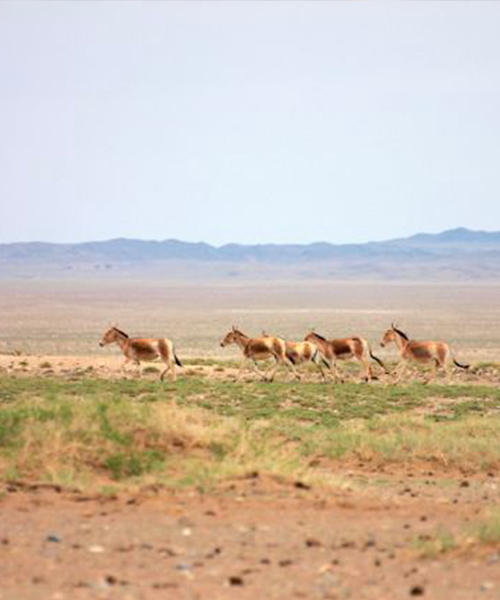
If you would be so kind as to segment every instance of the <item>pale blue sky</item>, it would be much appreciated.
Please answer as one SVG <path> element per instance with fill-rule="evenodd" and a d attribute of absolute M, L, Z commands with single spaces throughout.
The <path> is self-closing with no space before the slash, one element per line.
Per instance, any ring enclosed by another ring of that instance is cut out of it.
<path fill-rule="evenodd" d="M 0 242 L 34 240 L 77 241 L 126 237 L 153 239 L 173 238 L 222 244 L 228 242 L 350 242 L 381 239 L 460 226 L 500 231 L 500 2 L 44 2 L 5 2 L 0 2 Z"/>

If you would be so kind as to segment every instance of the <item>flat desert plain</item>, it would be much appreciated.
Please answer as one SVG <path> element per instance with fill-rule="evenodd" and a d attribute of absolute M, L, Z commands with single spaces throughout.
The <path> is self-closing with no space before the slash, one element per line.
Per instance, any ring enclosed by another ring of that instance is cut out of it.
<path fill-rule="evenodd" d="M 2 281 L 0 299 L 0 599 L 148 598 L 211 599 L 313 598 L 398 599 L 414 597 L 449 599 L 500 599 L 500 285 L 359 284 L 323 282 L 189 285 L 157 281 Z M 314 368 L 301 367 L 303 381 L 297 383 L 283 370 L 272 384 L 260 381 L 251 373 L 235 382 L 238 350 L 219 347 L 223 335 L 233 324 L 254 336 L 264 330 L 289 339 L 301 339 L 311 327 L 331 338 L 362 334 L 392 370 L 398 353 L 378 346 L 381 336 L 392 321 L 416 339 L 441 339 L 449 341 L 459 361 L 471 365 L 467 371 L 455 370 L 450 385 L 441 378 L 429 384 L 427 369 L 414 369 L 399 386 L 377 367 L 377 381 L 360 383 L 357 365 L 344 365 L 345 383 L 322 382 Z M 100 336 L 112 322 L 134 336 L 171 337 L 184 364 L 176 382 L 158 382 L 158 366 L 151 365 L 139 379 L 132 368 L 123 375 L 119 349 L 98 347 Z"/>
<path fill-rule="evenodd" d="M 0 352 L 7 353 L 17 350 L 26 355 L 105 355 L 97 344 L 103 332 L 110 324 L 117 323 L 132 336 L 170 337 L 175 342 L 181 356 L 227 358 L 229 350 L 222 350 L 218 343 L 233 323 L 252 336 L 258 336 L 263 329 L 289 339 L 301 339 L 312 327 L 327 337 L 363 336 L 376 348 L 385 329 L 394 321 L 414 339 L 445 339 L 451 343 L 459 355 L 471 360 L 500 360 L 500 285 L 470 284 L 368 284 L 320 282 L 213 284 L 178 284 L 156 280 L 115 280 L 105 281 L 2 280 L 0 299 Z"/>

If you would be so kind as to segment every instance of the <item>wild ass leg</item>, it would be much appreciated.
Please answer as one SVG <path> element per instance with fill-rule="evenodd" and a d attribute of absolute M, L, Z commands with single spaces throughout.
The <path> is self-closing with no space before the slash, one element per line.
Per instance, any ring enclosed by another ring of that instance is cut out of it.
<path fill-rule="evenodd" d="M 281 361 L 286 365 L 286 366 L 293 374 L 295 378 L 299 381 L 301 381 L 301 377 L 292 361 L 287 358 Z"/>
<path fill-rule="evenodd" d="M 251 360 L 252 369 L 261 379 L 266 380 L 266 374 L 260 371 L 255 360 Z M 236 381 L 239 381 L 246 366 L 248 358 L 244 357 L 242 361 L 241 365 L 236 377 Z"/>
<path fill-rule="evenodd" d="M 447 384 L 451 384 L 452 382 L 452 368 L 450 363 L 449 361 L 445 363 L 444 363 L 443 367 L 445 371 L 446 376 L 446 380 Z"/>
<path fill-rule="evenodd" d="M 372 378 L 371 368 L 369 359 L 365 357 L 365 358 L 362 359 L 362 367 L 364 367 L 364 375 L 363 380 L 367 382 L 369 382 Z"/>
<path fill-rule="evenodd" d="M 336 360 L 333 360 L 330 364 L 330 368 L 332 373 L 333 373 L 334 379 L 335 384 L 339 381 L 341 382 L 339 383 L 344 383 L 344 380 L 338 368 Z"/>
<path fill-rule="evenodd" d="M 171 378 L 172 376 L 172 372 L 173 366 L 171 362 L 164 359 L 165 369 L 161 372 L 160 377 L 160 381 L 164 381 L 165 376 L 169 371 L 171 374 Z M 174 376 L 173 381 L 175 381 L 175 371 L 173 374 Z"/>
<path fill-rule="evenodd" d="M 252 360 L 252 367 L 253 371 L 257 374 L 265 381 L 267 380 L 266 373 L 262 372 L 258 367 L 257 362 L 254 360 Z"/>
<path fill-rule="evenodd" d="M 158 342 L 158 357 L 164 362 L 165 368 L 160 375 L 160 380 L 163 381 L 167 373 L 170 373 L 170 377 L 173 383 L 176 381 L 176 376 L 174 358 L 174 352 L 172 343 L 169 340 L 161 339 Z"/>
<path fill-rule="evenodd" d="M 120 371 L 121 371 L 123 376 L 126 378 L 127 372 L 125 366 L 129 363 L 131 359 L 127 357 L 125 357 L 125 359 L 121 366 Z"/>
<path fill-rule="evenodd" d="M 160 375 L 160 380 L 163 381 L 167 373 L 170 373 L 170 378 L 172 382 L 176 382 L 176 376 L 175 365 L 173 360 L 167 360 L 163 362 L 166 366 L 166 367 L 162 372 Z"/>
<path fill-rule="evenodd" d="M 447 384 L 452 384 L 452 369 L 450 365 L 446 367 L 446 380 Z"/>
<path fill-rule="evenodd" d="M 313 362 L 316 366 L 320 372 L 322 379 L 323 382 L 327 381 L 326 380 L 326 376 L 320 361 L 322 360 L 321 358 L 317 357 L 313 359 Z"/>
<path fill-rule="evenodd" d="M 316 363 L 316 365 L 321 375 L 322 381 L 323 382 L 327 381 L 326 380 L 326 375 L 324 370 L 320 363 Z"/>
<path fill-rule="evenodd" d="M 300 381 L 301 378 L 294 365 L 292 361 L 286 358 L 281 357 L 278 353 L 274 357 L 276 361 L 270 378 L 269 377 L 267 381 L 272 382 L 280 365 L 284 365 L 288 370 L 292 372 L 296 379 Z"/>
<path fill-rule="evenodd" d="M 318 361 L 318 366 L 323 376 L 325 382 L 327 381 L 329 377 L 333 377 L 335 382 L 335 376 L 334 367 L 333 367 L 331 362 L 325 358 L 321 358 L 320 360 L 323 360 L 324 364 L 326 367 L 326 371 L 322 368 L 319 362 Z"/>
<path fill-rule="evenodd" d="M 246 365 L 246 359 L 245 356 L 242 360 L 240 367 L 236 376 L 236 381 L 239 381 L 244 370 Z"/>
<path fill-rule="evenodd" d="M 452 373 L 451 364 L 450 360 L 451 358 L 449 350 L 442 350 L 440 353 L 438 350 L 438 357 L 436 360 L 436 364 L 438 364 L 442 367 L 445 372 L 446 380 L 447 384 L 451 384 L 451 379 Z"/>
<path fill-rule="evenodd" d="M 169 364 L 169 369 L 171 374 L 171 378 L 172 382 L 175 382 L 177 378 L 177 374 L 176 367 L 174 359 L 170 359 Z"/>
<path fill-rule="evenodd" d="M 267 381 L 271 382 L 273 381 L 276 374 L 277 370 L 279 366 L 278 358 L 276 356 L 275 358 L 275 364 L 273 368 L 271 370 L 270 368 L 271 375 L 269 376 L 267 376 Z"/>
<path fill-rule="evenodd" d="M 436 358 L 433 362 L 433 364 L 432 371 L 429 377 L 425 382 L 427 384 L 431 383 L 435 381 L 437 376 L 437 371 L 440 363 Z"/>
<path fill-rule="evenodd" d="M 402 360 L 396 369 L 396 376 L 393 384 L 397 384 L 401 381 L 402 377 L 408 366 L 408 361 L 406 360 Z"/>

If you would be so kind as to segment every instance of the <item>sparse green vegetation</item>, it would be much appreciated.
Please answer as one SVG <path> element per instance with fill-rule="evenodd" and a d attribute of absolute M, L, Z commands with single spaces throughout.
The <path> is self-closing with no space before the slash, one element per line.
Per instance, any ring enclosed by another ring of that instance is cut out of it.
<path fill-rule="evenodd" d="M 195 375 L 179 379 L 176 384 L 148 380 L 108 380 L 84 377 L 73 380 L 51 377 L 0 377 L 0 462 L 5 477 L 71 482 L 82 486 L 97 478 L 124 483 L 147 478 L 166 485 L 192 485 L 207 488 L 224 479 L 254 471 L 297 477 L 319 477 L 309 466 L 314 458 L 342 461 L 354 458 L 368 462 L 405 464 L 417 461 L 467 470 L 496 469 L 500 464 L 500 422 L 484 416 L 500 411 L 500 389 L 487 386 L 448 386 L 413 384 L 400 387 L 351 383 L 341 385 L 310 383 L 278 382 L 270 384 L 260 382 L 240 383 L 210 379 Z"/>
<path fill-rule="evenodd" d="M 435 530 L 430 533 L 417 536 L 413 541 L 413 545 L 419 556 L 426 558 L 435 558 L 439 555 L 456 550 L 462 550 L 467 547 L 480 545 L 497 547 L 500 546 L 500 511 L 496 509 L 480 519 L 475 520 L 472 524 L 465 526 L 462 523 L 458 528 L 456 533 L 452 533 L 449 529 L 441 525 L 437 526 Z"/>
<path fill-rule="evenodd" d="M 200 358 L 182 358 L 183 365 L 188 366 L 212 366 L 217 368 L 219 367 L 236 368 L 240 366 L 240 361 L 234 360 L 224 359 Z"/>
<path fill-rule="evenodd" d="M 142 373 L 145 374 L 156 374 L 160 373 L 160 369 L 157 367 L 150 365 L 143 368 Z"/>
<path fill-rule="evenodd" d="M 414 539 L 413 545 L 419 556 L 423 558 L 430 558 L 434 559 L 439 555 L 457 549 L 459 542 L 450 530 L 440 525 L 432 534 L 421 535 Z"/>
<path fill-rule="evenodd" d="M 487 516 L 473 523 L 472 527 L 470 529 L 470 534 L 472 535 L 472 539 L 479 543 L 487 545 L 500 545 L 500 511 L 497 509 L 488 514 Z"/>
<path fill-rule="evenodd" d="M 488 361 L 483 361 L 476 363 L 472 366 L 471 371 L 474 373 L 479 373 L 489 371 L 496 373 L 500 372 L 500 363 L 496 362 Z"/>

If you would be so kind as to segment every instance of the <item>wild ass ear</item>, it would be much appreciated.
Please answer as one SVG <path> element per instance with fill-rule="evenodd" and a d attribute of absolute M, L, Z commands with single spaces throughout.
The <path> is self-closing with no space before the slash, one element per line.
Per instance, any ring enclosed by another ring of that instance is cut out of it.
<path fill-rule="evenodd" d="M 236 330 L 234 323 L 232 326 L 232 331 L 235 332 Z"/>

